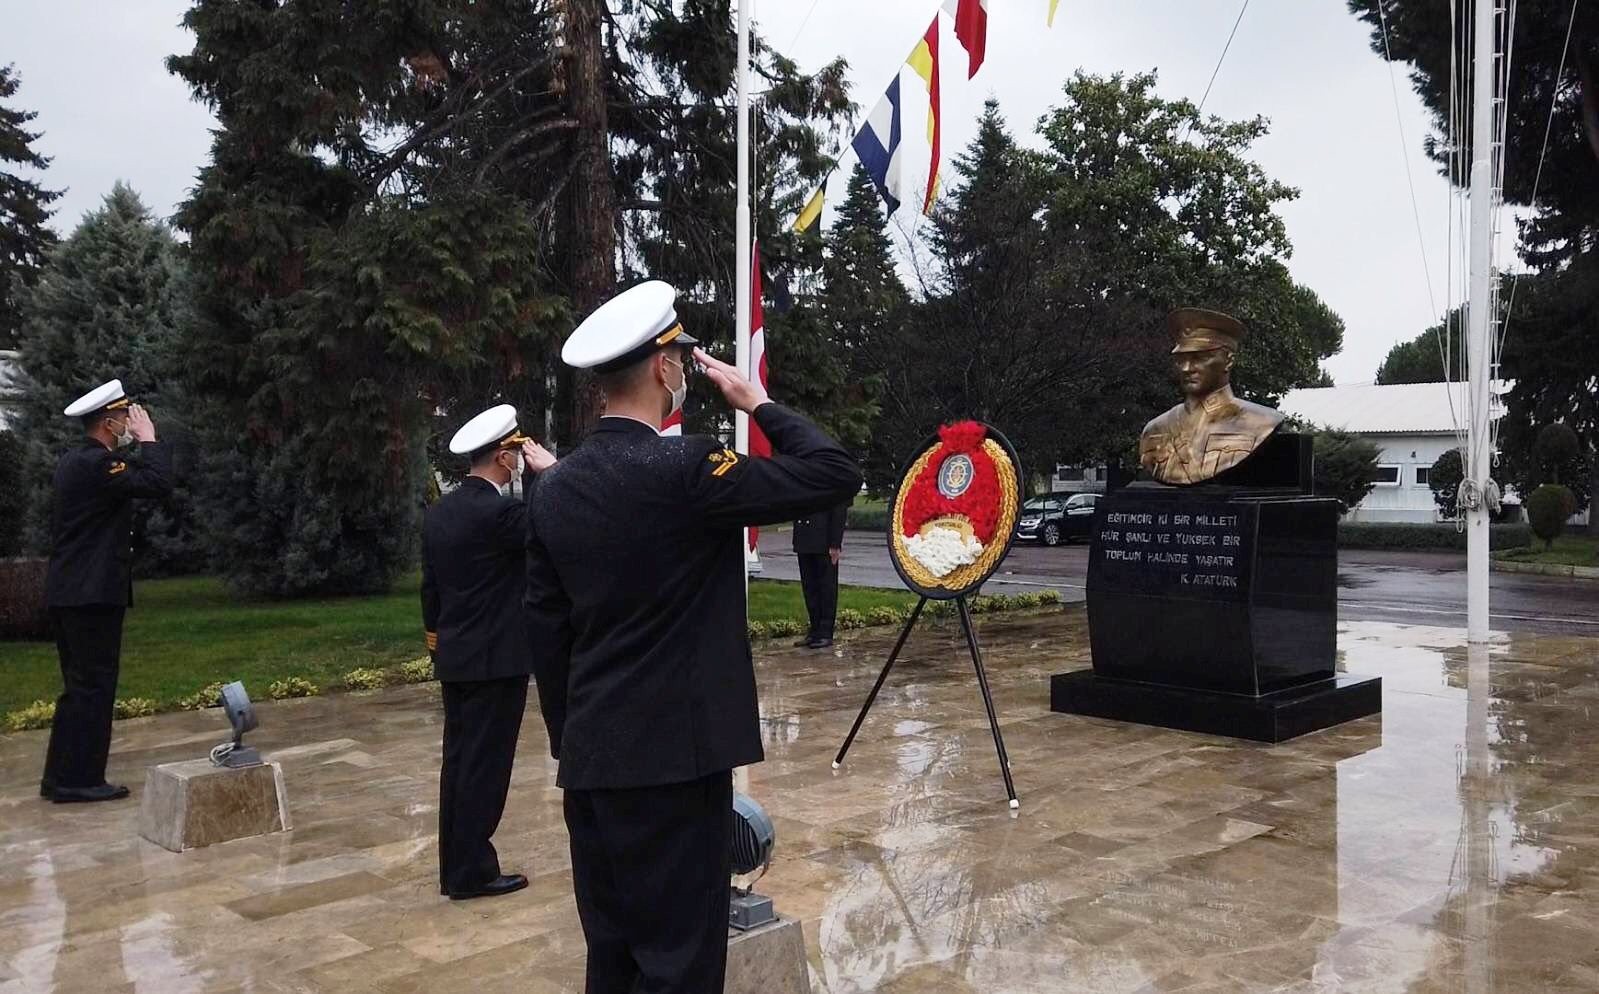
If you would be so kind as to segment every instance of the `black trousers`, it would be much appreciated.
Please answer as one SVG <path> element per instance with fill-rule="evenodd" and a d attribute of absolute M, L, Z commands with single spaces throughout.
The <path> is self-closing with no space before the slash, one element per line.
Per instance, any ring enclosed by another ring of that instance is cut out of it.
<path fill-rule="evenodd" d="M 570 840 L 575 896 L 587 944 L 586 994 L 720 994 L 724 985 L 730 893 L 732 772 L 724 771 L 690 782 L 654 787 L 611 790 L 567 790 L 563 799 Z"/>
<path fill-rule="evenodd" d="M 439 807 L 440 888 L 446 893 L 474 891 L 501 874 L 497 853 L 491 841 L 503 814 L 511 777 L 519 733 L 525 710 L 529 678 L 524 676 L 482 681 L 453 681 L 441 683 L 445 717 Z"/>
<path fill-rule="evenodd" d="M 113 711 L 120 666 L 120 652 L 125 606 L 91 606 L 50 608 L 55 631 L 64 691 L 58 696 L 42 781 L 52 786 L 72 788 L 94 787 L 104 783 L 110 743 Z"/>
<path fill-rule="evenodd" d="M 797 555 L 804 598 L 809 616 L 810 636 L 814 638 L 830 639 L 834 638 L 835 620 L 838 597 L 838 584 L 839 570 L 828 553 L 816 554 L 801 553 Z"/>

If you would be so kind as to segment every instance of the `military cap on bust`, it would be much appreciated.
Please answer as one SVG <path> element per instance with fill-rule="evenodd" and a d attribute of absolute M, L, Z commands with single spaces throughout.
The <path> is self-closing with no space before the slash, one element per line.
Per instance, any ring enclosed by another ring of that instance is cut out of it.
<path fill-rule="evenodd" d="M 1218 312 L 1196 308 L 1182 308 L 1170 312 L 1167 321 L 1169 330 L 1174 342 L 1172 353 L 1200 352 L 1223 348 L 1236 351 L 1246 330 L 1243 324 L 1231 316 Z"/>
<path fill-rule="evenodd" d="M 647 281 L 621 292 L 599 307 L 582 322 L 563 345 L 562 359 L 569 366 L 604 373 L 622 369 L 647 358 L 658 350 L 667 347 L 692 347 L 700 343 L 685 332 L 675 310 L 676 289 L 664 281 Z"/>
<path fill-rule="evenodd" d="M 120 379 L 112 379 L 81 396 L 64 409 L 63 414 L 69 417 L 82 417 L 110 410 L 117 410 L 130 406 L 131 401 L 124 390 Z"/>
<path fill-rule="evenodd" d="M 519 431 L 516 421 L 516 409 L 512 405 L 502 404 L 478 414 L 458 430 L 450 441 L 449 448 L 452 453 L 474 457 L 493 449 L 518 447 L 528 439 Z"/>

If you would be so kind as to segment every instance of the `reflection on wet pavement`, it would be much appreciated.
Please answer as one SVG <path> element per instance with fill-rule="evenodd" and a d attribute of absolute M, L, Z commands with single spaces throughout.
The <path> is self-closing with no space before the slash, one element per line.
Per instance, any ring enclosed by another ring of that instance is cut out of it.
<path fill-rule="evenodd" d="M 1599 762 L 1599 640 L 1518 635 L 1468 654 L 1456 630 L 1355 623 L 1342 628 L 1340 668 L 1384 677 L 1385 714 L 1275 747 L 1049 713 L 1047 676 L 1088 663 L 1081 611 L 983 622 L 985 652 L 1023 807 L 1009 813 L 980 699 L 954 627 L 918 630 L 840 772 L 829 765 L 894 634 L 866 632 L 821 655 L 767 645 L 757 652 L 769 760 L 738 777 L 776 817 L 780 852 L 761 889 L 804 925 L 817 992 L 1507 992 L 1599 990 L 1599 792 L 1589 771 Z M 44 732 L 0 737 L 0 992 L 250 992 L 551 992 L 580 990 L 582 957 L 559 802 L 537 712 L 530 710 L 499 848 L 508 869 L 528 871 L 533 886 L 513 898 L 453 904 L 437 896 L 433 845 L 440 718 L 436 686 L 262 705 L 259 746 L 285 765 L 295 831 L 176 855 L 136 838 L 137 806 L 51 806 L 35 797 Z M 119 722 L 111 775 L 138 785 L 145 765 L 200 756 L 223 732 L 215 712 Z"/>

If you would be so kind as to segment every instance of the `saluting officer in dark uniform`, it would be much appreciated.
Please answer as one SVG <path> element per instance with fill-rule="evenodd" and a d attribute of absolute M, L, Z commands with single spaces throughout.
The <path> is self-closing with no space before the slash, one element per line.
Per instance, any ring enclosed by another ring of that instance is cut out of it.
<path fill-rule="evenodd" d="M 106 783 L 105 777 L 119 669 L 124 613 L 132 601 L 131 550 L 133 498 L 162 498 L 172 490 L 170 452 L 158 442 L 151 418 L 126 395 L 120 380 L 111 380 L 84 395 L 64 410 L 65 416 L 81 418 L 88 438 L 59 458 L 53 479 L 52 552 L 47 573 L 47 604 L 54 625 L 64 687 L 57 701 L 40 793 L 58 803 L 114 800 L 128 796 L 128 787 Z M 139 458 L 128 459 L 117 450 L 137 439 Z"/>
<path fill-rule="evenodd" d="M 813 515 L 795 520 L 791 545 L 798 561 L 802 589 L 809 619 L 808 635 L 794 644 L 798 647 L 818 649 L 833 645 L 838 594 L 839 570 L 849 501 Z"/>
<path fill-rule="evenodd" d="M 554 463 L 549 453 L 518 431 L 514 406 L 502 404 L 473 418 L 455 434 L 449 446 L 452 453 L 471 457 L 471 475 L 427 512 L 424 522 L 422 604 L 426 640 L 441 687 L 445 714 L 439 805 L 440 892 L 456 900 L 511 893 L 528 885 L 524 874 L 503 874 L 491 839 L 504 812 L 533 659 L 523 614 L 525 503 L 501 492 L 520 474 L 526 496 L 535 474 Z"/>
<path fill-rule="evenodd" d="M 564 345 L 563 361 L 596 371 L 607 401 L 606 414 L 582 446 L 541 477 L 529 518 L 527 600 L 539 698 L 559 772 L 570 839 L 575 895 L 588 946 L 587 994 L 720 993 L 725 973 L 730 879 L 731 770 L 763 759 L 753 667 L 746 633 L 745 566 L 740 527 L 785 522 L 844 501 L 862 481 L 851 456 L 804 417 L 770 402 L 762 388 L 698 351 L 677 320 L 673 287 L 656 281 L 627 290 L 590 315 Z M 658 428 L 684 400 L 687 368 L 696 359 L 734 407 L 750 413 L 774 445 L 773 458 L 751 460 L 707 436 L 660 437 Z"/>

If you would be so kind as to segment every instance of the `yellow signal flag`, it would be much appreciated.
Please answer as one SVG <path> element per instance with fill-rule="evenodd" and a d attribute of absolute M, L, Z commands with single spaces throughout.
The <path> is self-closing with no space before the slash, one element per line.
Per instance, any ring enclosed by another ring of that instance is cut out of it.
<path fill-rule="evenodd" d="M 826 186 L 825 182 L 813 195 L 797 217 L 793 225 L 793 230 L 800 233 L 807 231 L 818 219 L 822 213 Z"/>
<path fill-rule="evenodd" d="M 1060 0 L 1049 0 L 1049 4 L 1047 20 L 1047 26 L 1052 27 L 1059 4 Z"/>

